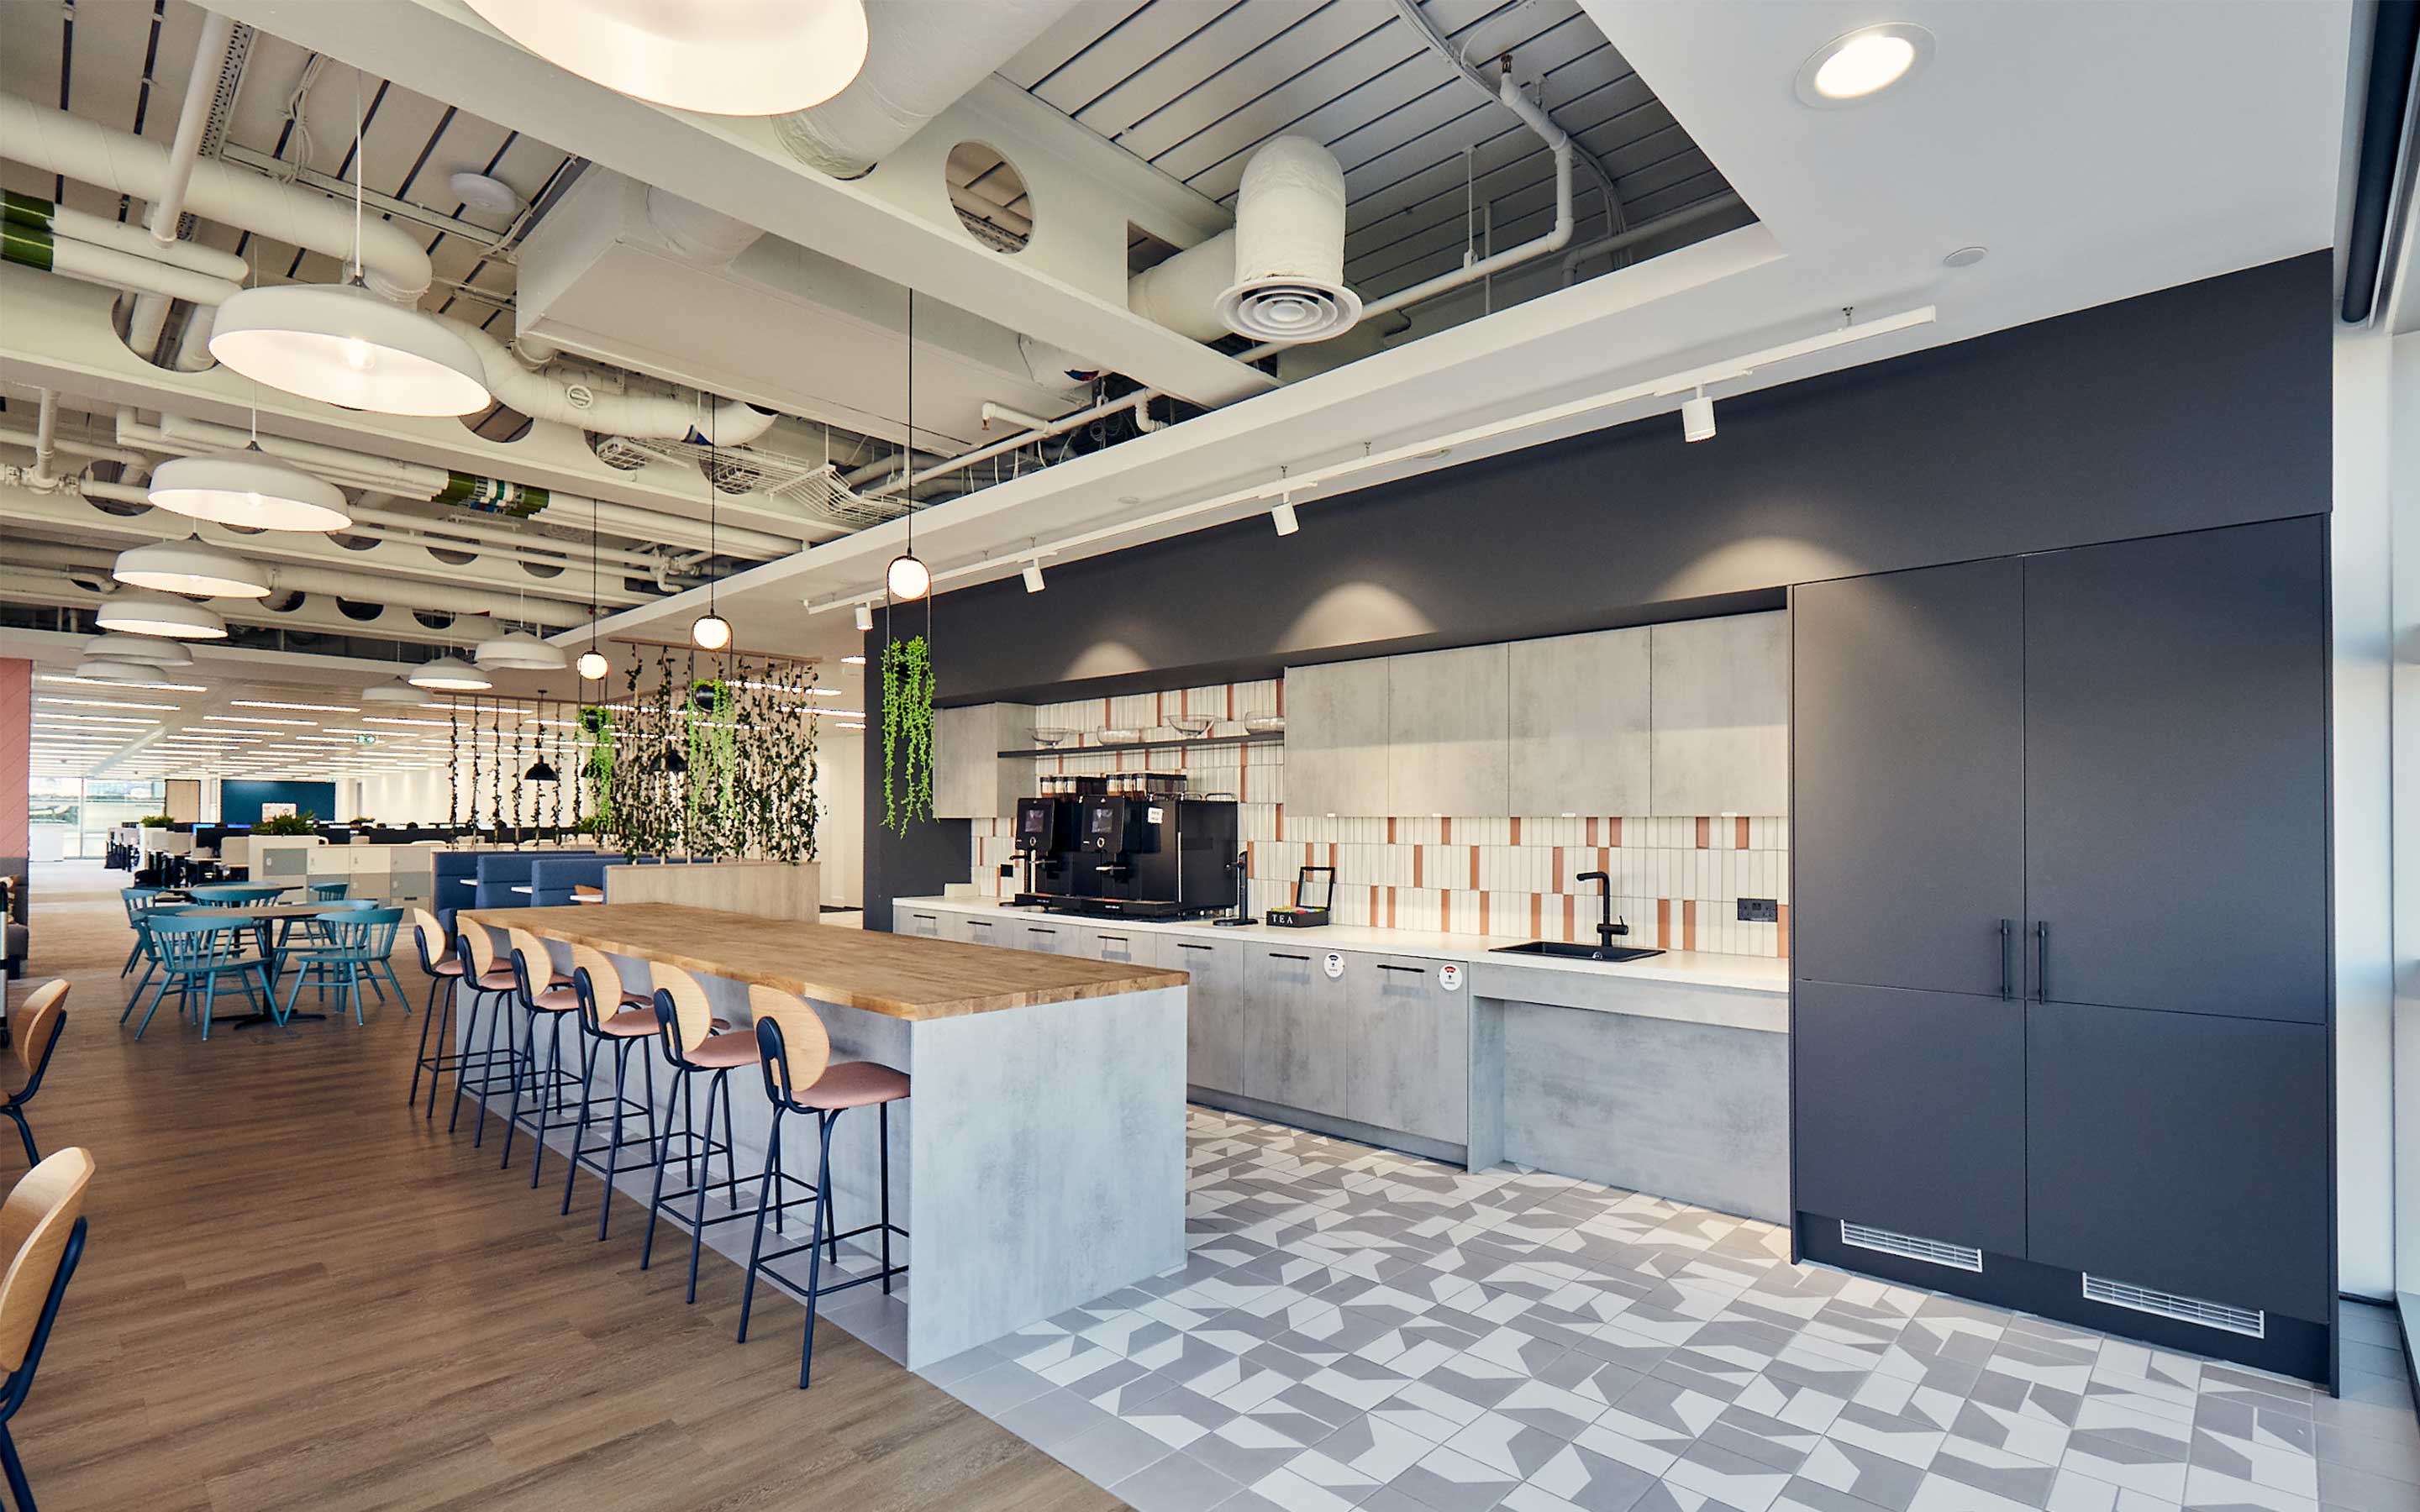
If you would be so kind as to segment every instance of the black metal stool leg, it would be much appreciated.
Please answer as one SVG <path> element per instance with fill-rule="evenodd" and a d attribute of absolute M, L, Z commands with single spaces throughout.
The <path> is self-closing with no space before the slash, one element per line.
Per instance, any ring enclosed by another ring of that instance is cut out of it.
<path fill-rule="evenodd" d="M 780 1138 L 784 1109 L 777 1103 L 774 1107 L 768 1138 L 767 1158 L 754 1223 L 750 1256 L 745 1272 L 742 1305 L 736 1342 L 745 1343 L 752 1304 L 753 1288 L 760 1263 L 768 1206 L 772 1202 L 778 1180 Z"/>
<path fill-rule="evenodd" d="M 5 1426 L 0 1426 L 0 1471 L 4 1471 L 15 1512 L 37 1512 L 36 1504 L 12 1437 Z"/>
<path fill-rule="evenodd" d="M 590 1123 L 590 1103 L 583 1095 L 579 1116 L 574 1125 L 570 1157 L 567 1162 L 564 1192 L 559 1215 L 568 1215 L 581 1150 Z M 598 1041 L 597 1037 L 587 1034 L 583 1024 L 582 1085 L 583 1092 L 593 1080 Z M 622 1090 L 617 1056 L 617 1072 L 614 1088 L 616 1117 L 613 1136 L 617 1143 L 619 1138 L 619 1101 Z"/>
<path fill-rule="evenodd" d="M 877 1103 L 878 1126 L 878 1149 L 882 1288 L 885 1295 L 891 1295 L 892 1288 L 891 1241 L 892 1237 L 887 1114 L 889 1103 Z"/>
<path fill-rule="evenodd" d="M 712 1133 L 718 1097 L 724 1101 L 724 1117 L 728 1119 L 727 1071 L 718 1071 L 709 1080 L 709 1096 L 705 1120 L 706 1138 L 709 1147 L 702 1166 L 706 1179 L 695 1184 L 689 1268 L 687 1303 L 694 1304 L 705 1222 L 706 1189 L 711 1180 Z"/>
<path fill-rule="evenodd" d="M 691 1078 L 688 1072 L 675 1070 L 662 1139 L 659 1143 L 653 1187 L 640 1268 L 646 1271 L 651 1261 L 652 1242 L 662 1200 L 664 1172 L 669 1161 L 669 1145 L 675 1133 L 688 1130 L 686 1121 L 676 1129 L 672 1115 L 681 1109 L 685 1092 L 689 1091 Z M 693 1119 L 693 1091 L 689 1096 L 690 1116 Z"/>
<path fill-rule="evenodd" d="M 810 1244 L 810 1274 L 806 1290 L 799 1389 L 809 1388 L 823 1249 L 820 1245 Z M 828 1224 L 830 1199 L 830 1155 L 832 1132 L 837 1120 L 837 1113 L 818 1114 L 820 1152 L 815 1199 L 820 1220 Z"/>
<path fill-rule="evenodd" d="M 461 1047 L 455 1056 L 457 1088 L 448 1125 L 449 1135 L 456 1132 L 461 1104 L 465 1090 L 466 1071 L 473 1057 L 471 1047 L 477 1040 L 482 999 L 487 995 L 473 986 L 469 991 L 469 1005 L 463 1014 L 464 1030 L 461 1039 Z M 432 1110 L 435 1091 L 432 1084 Z M 492 1044 L 492 1028 L 489 1040 Z"/>

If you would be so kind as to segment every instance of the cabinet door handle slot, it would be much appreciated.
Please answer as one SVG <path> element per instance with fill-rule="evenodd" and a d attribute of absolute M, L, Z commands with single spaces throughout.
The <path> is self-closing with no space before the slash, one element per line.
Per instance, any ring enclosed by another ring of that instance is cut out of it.
<path fill-rule="evenodd" d="M 1384 971 L 1421 975 L 1426 975 L 1426 968 L 1407 965 L 1392 964 L 1381 963 L 1377 968 Z"/>
<path fill-rule="evenodd" d="M 2036 1000 L 2047 1003 L 2050 999 L 2048 988 L 2049 927 L 2046 921 L 2037 921 L 2035 928 L 2037 951 L 2036 973 Z"/>
<path fill-rule="evenodd" d="M 1308 955 L 1280 952 L 1270 952 L 1269 959 L 1283 960 L 1308 963 L 1311 959 Z"/>
<path fill-rule="evenodd" d="M 2013 921 L 2003 918 L 1998 924 L 2000 942 L 2000 996 L 2003 1001 L 2010 1000 L 2014 997 L 2012 961 Z"/>
<path fill-rule="evenodd" d="M 1215 950 L 1216 947 L 1205 944 L 1183 942 L 1177 942 L 1177 948 L 1181 949 L 1202 951 L 1208 951 Z"/>

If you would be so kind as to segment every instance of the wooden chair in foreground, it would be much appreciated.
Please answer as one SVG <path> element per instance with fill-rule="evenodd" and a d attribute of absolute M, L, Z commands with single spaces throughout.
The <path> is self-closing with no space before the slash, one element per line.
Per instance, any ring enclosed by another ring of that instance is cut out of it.
<path fill-rule="evenodd" d="M 36 1512 L 36 1504 L 8 1426 L 28 1395 L 68 1284 L 80 1260 L 87 1233 L 81 1208 L 96 1165 L 86 1149 L 71 1147 L 54 1153 L 23 1177 L 0 1206 L 0 1256 L 8 1257 L 6 1274 L 0 1276 L 0 1473 L 4 1473 L 15 1512 Z"/>
<path fill-rule="evenodd" d="M 55 979 L 34 989 L 8 1017 L 8 1049 L 18 1062 L 23 1077 L 0 1103 L 0 1111 L 16 1124 L 26 1151 L 29 1166 L 41 1160 L 23 1110 L 39 1091 L 65 1022 L 64 1004 L 70 985 L 65 979 Z"/>

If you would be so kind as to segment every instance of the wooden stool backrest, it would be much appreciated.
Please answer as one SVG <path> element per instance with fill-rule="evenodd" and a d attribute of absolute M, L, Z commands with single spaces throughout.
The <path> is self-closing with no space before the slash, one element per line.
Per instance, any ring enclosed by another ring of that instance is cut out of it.
<path fill-rule="evenodd" d="M 55 979 L 35 989 L 9 1017 L 11 1050 L 28 1076 L 39 1068 L 47 1051 L 62 1026 L 65 1001 L 70 984 L 64 979 Z"/>
<path fill-rule="evenodd" d="M 787 993 L 760 984 L 751 984 L 749 994 L 752 1015 L 760 1022 L 769 1019 L 778 1025 L 782 1032 L 783 1058 L 780 1080 L 784 1088 L 793 1091 L 812 1087 L 823 1075 L 831 1056 L 828 1029 L 812 1004 Z"/>
<path fill-rule="evenodd" d="M 600 1018 L 610 1016 L 621 1010 L 625 989 L 618 970 L 606 953 L 589 946 L 575 943 L 568 946 L 574 976 L 583 969 L 588 973 L 597 1011 Z"/>
<path fill-rule="evenodd" d="M 6 1274 L 0 1274 L 0 1370 L 12 1372 L 23 1362 L 96 1166 L 90 1153 L 78 1146 L 56 1151 L 27 1172 L 0 1204 L 0 1256 L 8 1257 Z"/>
<path fill-rule="evenodd" d="M 435 915 L 428 910 L 415 907 L 410 911 L 412 926 L 421 949 L 432 967 L 453 954 L 453 944 L 445 939 L 442 926 Z"/>
<path fill-rule="evenodd" d="M 712 1033 L 712 1013 L 702 986 L 689 971 L 666 964 L 650 962 L 651 980 L 655 988 L 670 994 L 675 1010 L 676 1037 L 684 1054 L 698 1049 Z"/>

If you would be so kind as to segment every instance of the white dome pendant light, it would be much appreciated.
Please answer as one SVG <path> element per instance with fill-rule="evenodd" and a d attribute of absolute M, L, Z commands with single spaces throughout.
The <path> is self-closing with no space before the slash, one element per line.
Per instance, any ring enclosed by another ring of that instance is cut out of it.
<path fill-rule="evenodd" d="M 256 448 L 238 453 L 173 458 L 161 464 L 151 477 L 147 495 L 154 505 L 189 517 L 252 529 L 326 532 L 344 529 L 352 524 L 342 491 L 332 484 L 273 462 Z"/>
<path fill-rule="evenodd" d="M 908 292 L 907 335 L 907 390 L 906 443 L 900 467 L 906 510 L 906 548 L 888 564 L 885 582 L 888 593 L 893 600 L 911 602 L 924 598 L 930 592 L 932 578 L 929 567 L 913 554 L 914 477 L 914 293 L 912 287 Z"/>
<path fill-rule="evenodd" d="M 247 561 L 207 546 L 194 538 L 128 549 L 116 558 L 112 577 L 128 586 L 192 596 L 265 598 L 272 592 L 265 572 Z"/>
<path fill-rule="evenodd" d="M 713 436 L 714 422 L 710 420 L 706 461 L 701 471 L 706 480 L 709 515 L 709 542 L 706 560 L 709 597 L 707 611 L 693 622 L 690 628 L 693 644 L 707 652 L 722 651 L 732 643 L 731 625 L 716 611 L 716 578 L 713 563 L 717 554 L 718 492 L 714 480 L 719 455 Z"/>
<path fill-rule="evenodd" d="M 105 633 L 86 640 L 81 650 L 84 657 L 135 662 L 153 667 L 168 668 L 192 666 L 194 659 L 191 651 L 182 645 L 152 639 L 138 638 L 119 633 Z"/>
<path fill-rule="evenodd" d="M 483 692 L 493 688 L 493 682 L 469 662 L 449 655 L 421 664 L 406 676 L 411 686 L 425 690 L 443 692 Z"/>
<path fill-rule="evenodd" d="M 715 116 L 770 116 L 809 109 L 839 94 L 861 70 L 868 50 L 868 23 L 861 0 L 719 0 L 714 4 L 668 4 L 661 0 L 468 0 L 471 8 L 514 42 L 559 68 L 641 100 Z"/>
<path fill-rule="evenodd" d="M 459 416 L 479 411 L 492 403 L 478 357 L 460 337 L 420 311 L 390 304 L 364 287 L 360 243 L 362 192 L 361 117 L 356 73 L 356 231 L 350 280 L 345 285 L 293 285 L 242 289 L 221 304 L 209 346 L 211 356 L 231 370 L 287 393 L 355 409 L 407 416 Z"/>
<path fill-rule="evenodd" d="M 578 658 L 576 665 L 578 675 L 584 681 L 600 681 L 611 672 L 611 664 L 597 647 L 596 625 L 598 615 L 597 593 L 598 557 L 597 501 L 592 498 L 591 546 L 592 594 L 591 598 L 591 644 Z"/>
<path fill-rule="evenodd" d="M 95 618 L 101 630 L 122 634 L 188 640 L 224 640 L 229 635 L 224 620 L 213 611 L 189 600 L 163 594 L 128 593 L 114 595 L 101 606 Z M 105 658 L 84 666 L 105 665 L 116 658 Z M 79 675 L 100 675 L 88 673 L 80 666 Z"/>

